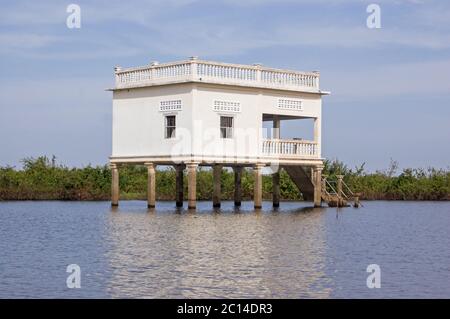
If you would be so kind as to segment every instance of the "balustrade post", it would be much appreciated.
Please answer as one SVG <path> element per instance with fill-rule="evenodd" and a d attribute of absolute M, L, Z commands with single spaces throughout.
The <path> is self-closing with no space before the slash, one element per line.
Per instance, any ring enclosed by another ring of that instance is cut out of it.
<path fill-rule="evenodd" d="M 120 77 L 119 72 L 123 69 L 119 66 L 117 66 L 114 68 L 115 76 L 115 80 L 116 86 L 120 85 Z"/>
<path fill-rule="evenodd" d="M 320 72 L 318 71 L 313 71 L 313 72 L 315 75 L 315 88 L 319 89 L 320 85 L 319 80 L 320 82 Z"/>
<path fill-rule="evenodd" d="M 262 82 L 261 70 L 261 66 L 263 66 L 259 63 L 254 63 L 256 64 L 252 64 L 256 67 L 256 81 L 259 82 L 257 83 Z"/>
<path fill-rule="evenodd" d="M 194 80 L 194 81 L 198 79 L 198 75 L 197 68 L 198 64 L 197 62 L 198 58 L 197 56 L 193 56 L 190 58 L 191 64 L 191 72 L 192 80 Z"/>

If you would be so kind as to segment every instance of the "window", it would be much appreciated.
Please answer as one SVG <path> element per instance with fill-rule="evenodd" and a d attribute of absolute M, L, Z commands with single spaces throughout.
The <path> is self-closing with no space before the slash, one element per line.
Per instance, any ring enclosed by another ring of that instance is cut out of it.
<path fill-rule="evenodd" d="M 175 137 L 176 121 L 176 117 L 175 115 L 165 116 L 165 137 L 166 139 Z"/>
<path fill-rule="evenodd" d="M 221 138 L 232 138 L 233 136 L 233 117 L 223 116 L 221 116 L 220 119 L 220 126 Z"/>

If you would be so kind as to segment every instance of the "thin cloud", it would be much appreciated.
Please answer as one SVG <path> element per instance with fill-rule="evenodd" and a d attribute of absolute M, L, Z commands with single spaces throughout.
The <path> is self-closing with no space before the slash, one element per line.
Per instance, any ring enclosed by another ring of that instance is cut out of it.
<path fill-rule="evenodd" d="M 43 48 L 55 43 L 60 42 L 65 40 L 62 37 L 58 36 L 23 33 L 10 32 L 12 33 L 4 33 L 0 34 L 0 52 L 9 52 L 13 53 L 22 50 L 26 49 L 30 49 Z"/>
<path fill-rule="evenodd" d="M 429 94 L 450 94 L 450 60 L 442 60 L 440 61 L 433 61 L 409 63 L 390 65 L 367 65 L 364 69 L 358 70 L 348 70 L 344 73 L 339 71 L 327 72 L 325 87 L 326 86 L 332 87 L 333 94 L 338 99 L 348 100 L 356 98 L 360 99 L 375 98 L 382 96 L 411 96 Z"/>

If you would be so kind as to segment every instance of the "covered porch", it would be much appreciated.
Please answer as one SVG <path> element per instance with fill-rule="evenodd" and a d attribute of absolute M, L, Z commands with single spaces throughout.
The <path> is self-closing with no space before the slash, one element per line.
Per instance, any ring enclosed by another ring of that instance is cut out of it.
<path fill-rule="evenodd" d="M 261 147 L 262 156 L 281 160 L 286 159 L 317 159 L 321 158 L 321 138 L 320 134 L 321 130 L 320 126 L 321 124 L 319 118 L 286 115 L 268 114 L 264 113 L 262 118 L 263 136 Z M 295 123 L 282 132 L 282 122 L 296 120 Z M 310 123 L 305 123 L 313 127 L 311 128 L 306 125 L 302 125 L 304 121 Z"/>

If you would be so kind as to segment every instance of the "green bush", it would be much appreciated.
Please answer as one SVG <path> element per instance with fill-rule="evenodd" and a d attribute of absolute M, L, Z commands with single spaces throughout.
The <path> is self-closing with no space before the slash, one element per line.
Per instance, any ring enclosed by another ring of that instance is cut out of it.
<path fill-rule="evenodd" d="M 94 167 L 89 165 L 82 168 L 70 168 L 56 163 L 55 156 L 51 159 L 45 156 L 35 158 L 27 158 L 22 160 L 23 168 L 18 170 L 10 166 L 0 167 L 0 200 L 106 200 L 110 198 L 111 173 L 108 165 Z M 361 199 L 416 200 L 450 200 L 450 171 L 434 169 L 404 169 L 399 175 L 395 174 L 399 164 L 393 161 L 386 171 L 378 171 L 374 173 L 367 173 L 364 168 L 364 164 L 354 169 L 350 169 L 343 163 L 337 160 L 332 161 L 326 160 L 323 173 L 331 181 L 335 180 L 337 175 L 342 174 L 347 185 L 355 192 L 361 193 Z M 119 180 L 122 199 L 146 199 L 147 171 L 145 166 L 138 165 L 121 166 Z M 175 171 L 172 167 L 164 170 L 158 170 L 156 176 L 156 184 L 157 196 L 159 200 L 175 200 Z M 212 196 L 213 183 L 212 172 L 209 168 L 199 168 L 197 175 L 197 195 L 199 200 L 210 200 Z M 280 191 L 282 200 L 301 200 L 301 195 L 287 173 L 283 169 L 280 174 Z M 222 190 L 222 199 L 232 199 L 234 192 L 234 175 L 232 171 L 224 169 L 221 176 Z M 242 190 L 242 197 L 245 201 L 253 198 L 253 172 L 249 169 L 243 169 L 241 182 Z M 272 180 L 270 175 L 263 175 L 263 199 L 270 199 L 272 190 Z M 187 183 L 185 175 L 184 180 L 185 193 L 187 193 Z"/>

